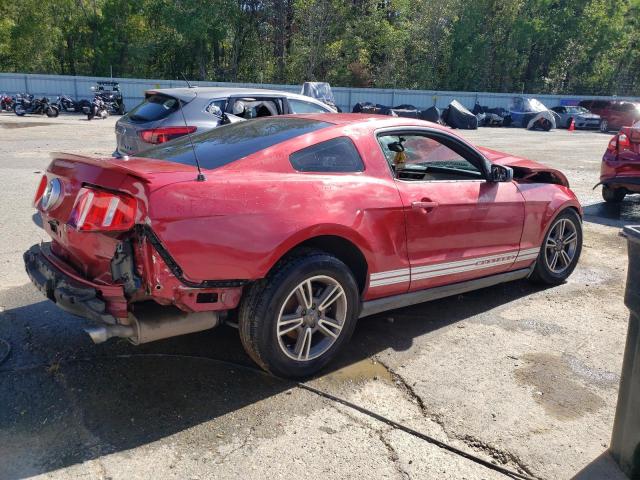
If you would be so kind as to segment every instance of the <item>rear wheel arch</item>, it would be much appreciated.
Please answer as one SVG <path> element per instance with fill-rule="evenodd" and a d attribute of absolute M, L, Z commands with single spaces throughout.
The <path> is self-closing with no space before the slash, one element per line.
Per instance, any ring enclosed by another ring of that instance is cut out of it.
<path fill-rule="evenodd" d="M 305 239 L 287 250 L 269 269 L 267 276 L 281 263 L 292 257 L 304 255 L 307 252 L 323 252 L 335 257 L 344 263 L 352 272 L 356 280 L 361 295 L 366 287 L 369 264 L 365 255 L 359 247 L 352 241 L 342 236 L 330 234 L 319 235 Z"/>

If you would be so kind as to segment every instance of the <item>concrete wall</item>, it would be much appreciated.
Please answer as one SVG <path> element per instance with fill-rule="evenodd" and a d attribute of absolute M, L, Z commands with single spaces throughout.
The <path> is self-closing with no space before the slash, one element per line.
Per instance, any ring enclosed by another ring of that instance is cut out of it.
<path fill-rule="evenodd" d="M 524 96 L 537 98 L 550 108 L 564 101 L 577 101 L 588 98 L 626 99 L 640 101 L 640 97 L 603 97 L 568 95 L 545 95 L 513 93 L 461 92 L 415 90 L 333 87 L 336 102 L 343 111 L 350 111 L 356 103 L 366 101 L 391 106 L 403 104 L 411 104 L 422 109 L 434 105 L 444 109 L 454 98 L 471 110 L 477 100 L 483 106 L 507 108 L 512 96 Z M 69 76 L 53 75 L 0 73 L 0 93 L 12 93 L 27 92 L 36 95 L 49 97 L 53 100 L 57 95 L 66 94 L 76 98 L 92 98 L 90 87 L 98 80 L 111 80 L 104 77 Z M 114 78 L 119 82 L 128 110 L 144 99 L 144 90 L 185 86 L 185 82 L 180 80 Z M 302 87 L 294 85 L 233 83 L 192 81 L 193 85 L 206 86 L 249 87 L 273 89 L 299 93 Z"/>

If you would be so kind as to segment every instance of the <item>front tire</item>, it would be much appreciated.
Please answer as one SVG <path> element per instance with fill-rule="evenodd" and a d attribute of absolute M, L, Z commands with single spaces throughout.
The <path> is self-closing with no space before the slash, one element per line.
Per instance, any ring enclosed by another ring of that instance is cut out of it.
<path fill-rule="evenodd" d="M 626 195 L 626 191 L 622 188 L 613 188 L 603 184 L 602 192 L 602 196 L 606 203 L 618 203 L 622 202 Z"/>
<path fill-rule="evenodd" d="M 21 104 L 17 104 L 14 109 L 14 113 L 18 116 L 23 116 L 26 114 L 26 110 Z"/>
<path fill-rule="evenodd" d="M 553 221 L 544 238 L 543 243 L 530 279 L 535 282 L 551 285 L 558 285 L 564 282 L 571 274 L 575 268 L 580 256 L 583 238 L 581 220 L 578 214 L 572 209 L 567 209 L 558 215 Z"/>
<path fill-rule="evenodd" d="M 59 114 L 59 109 L 53 106 L 49 106 L 48 108 L 47 106 L 46 113 L 47 117 L 52 118 L 54 118 L 58 116 Z"/>
<path fill-rule="evenodd" d="M 245 294 L 239 310 L 239 332 L 244 348 L 254 361 L 264 369 L 278 376 L 292 378 L 304 378 L 313 375 L 330 362 L 350 338 L 357 322 L 360 301 L 357 284 L 350 269 L 338 259 L 326 253 L 317 251 L 306 251 L 281 261 L 265 279 L 255 282 Z"/>

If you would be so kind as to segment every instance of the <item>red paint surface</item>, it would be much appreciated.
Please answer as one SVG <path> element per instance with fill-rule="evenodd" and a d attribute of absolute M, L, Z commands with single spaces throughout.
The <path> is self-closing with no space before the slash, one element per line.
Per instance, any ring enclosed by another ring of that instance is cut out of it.
<path fill-rule="evenodd" d="M 562 208 L 573 207 L 581 211 L 575 195 L 564 185 L 529 182 L 492 183 L 484 180 L 459 182 L 407 182 L 394 179 L 374 135 L 378 128 L 416 126 L 433 128 L 455 136 L 449 129 L 415 119 L 339 114 L 309 116 L 336 124 L 325 129 L 293 139 L 206 173 L 204 182 L 196 182 L 194 166 L 144 159 L 94 159 L 57 153 L 47 172 L 48 178 L 59 177 L 64 183 L 65 199 L 51 212 L 41 212 L 44 227 L 53 239 L 53 253 L 73 271 L 95 284 L 111 286 L 110 262 L 117 244 L 132 233 L 79 233 L 66 225 L 78 190 L 85 184 L 128 193 L 138 200 L 136 222 L 150 226 L 190 281 L 243 279 L 248 280 L 263 278 L 280 258 L 297 245 L 314 237 L 328 235 L 340 237 L 354 244 L 365 256 L 369 274 L 489 255 L 496 255 L 539 246 L 549 223 Z M 241 296 L 242 288 L 196 290 L 183 286 L 148 242 L 135 239 L 136 269 L 144 285 L 128 302 L 151 298 L 163 304 L 175 304 L 186 311 L 235 308 Z M 288 161 L 289 154 L 309 145 L 339 136 L 352 138 L 365 163 L 365 172 L 325 174 L 295 172 Z M 461 273 L 417 281 L 364 289 L 364 300 L 455 282 L 525 266 L 530 262 L 507 263 L 477 272 Z M 491 162 L 512 166 L 524 172 L 550 172 L 566 184 L 564 175 L 537 163 L 486 149 L 479 149 Z M 215 305 L 195 303 L 195 295 L 201 291 L 219 293 L 221 300 Z M 412 202 L 426 199 L 437 202 L 439 207 L 429 212 L 411 207 Z M 55 233 L 49 221 L 58 223 Z"/>
<path fill-rule="evenodd" d="M 605 152 L 601 166 L 600 182 L 608 184 L 615 188 L 622 187 L 632 192 L 640 193 L 640 128 L 623 127 L 617 135 L 612 138 L 611 142 L 615 147 L 618 143 L 617 140 L 621 134 L 626 137 L 628 143 L 626 148 L 608 148 Z"/>

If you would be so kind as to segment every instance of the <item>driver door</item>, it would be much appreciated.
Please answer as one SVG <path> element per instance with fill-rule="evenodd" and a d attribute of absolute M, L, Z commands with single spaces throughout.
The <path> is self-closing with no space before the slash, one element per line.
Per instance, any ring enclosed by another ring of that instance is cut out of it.
<path fill-rule="evenodd" d="M 424 131 L 388 131 L 378 135 L 378 140 L 394 174 L 396 184 L 401 196 L 405 215 L 407 246 L 411 271 L 410 291 L 413 291 L 473 279 L 509 270 L 517 255 L 524 224 L 524 199 L 513 182 L 493 182 L 486 179 L 486 163 L 479 153 L 456 138 L 445 133 L 428 130 Z"/>

